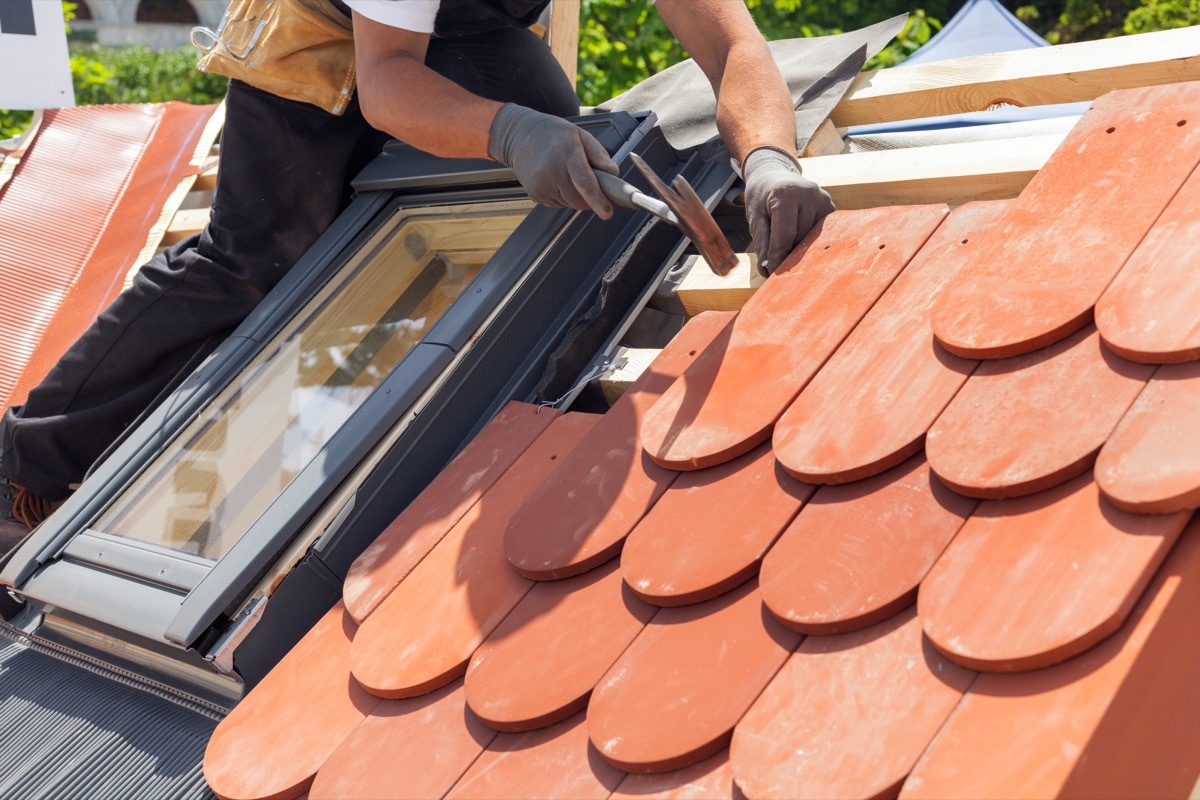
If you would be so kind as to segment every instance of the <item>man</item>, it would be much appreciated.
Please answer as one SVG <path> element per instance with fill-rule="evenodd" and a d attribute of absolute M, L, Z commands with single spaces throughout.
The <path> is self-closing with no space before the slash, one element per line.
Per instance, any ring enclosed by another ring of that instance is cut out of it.
<path fill-rule="evenodd" d="M 0 433 L 0 522 L 6 522 L 10 539 L 40 523 L 55 502 L 64 499 L 120 433 L 240 323 L 350 201 L 350 180 L 392 136 L 441 157 L 491 157 L 511 167 L 533 200 L 547 205 L 591 210 L 607 220 L 613 212 L 592 171 L 617 169 L 596 139 L 561 118 L 579 113 L 575 92 L 543 43 L 527 29 L 549 0 L 285 0 L 264 6 L 278 15 L 260 41 L 262 5 L 258 0 L 233 0 L 230 18 L 255 26 L 253 59 L 243 52 L 225 60 L 232 68 L 218 184 L 210 222 L 203 233 L 171 248 L 144 266 L 135 279 L 30 394 L 27 402 L 6 412 Z M 833 209 L 827 194 L 798 174 L 792 104 L 785 83 L 741 0 L 657 0 L 658 11 L 710 80 L 718 99 L 717 127 L 746 178 L 746 211 L 762 266 L 773 269 L 816 221 Z M 275 51 L 335 52 L 340 27 L 354 56 L 349 65 L 322 54 L 304 75 Z M 334 49 L 309 47 L 313 36 L 329 37 Z M 337 84 L 347 75 L 351 89 L 357 69 L 357 96 Z"/>

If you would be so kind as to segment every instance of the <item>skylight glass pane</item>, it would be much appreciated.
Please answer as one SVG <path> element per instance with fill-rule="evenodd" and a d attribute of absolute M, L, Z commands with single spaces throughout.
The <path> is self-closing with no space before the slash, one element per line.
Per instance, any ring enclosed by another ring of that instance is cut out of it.
<path fill-rule="evenodd" d="M 528 213 L 528 202 L 399 210 L 229 386 L 151 464 L 92 527 L 99 531 L 146 542 L 216 560 L 227 552 L 281 492 L 320 453 L 323 446 L 415 346 Z"/>

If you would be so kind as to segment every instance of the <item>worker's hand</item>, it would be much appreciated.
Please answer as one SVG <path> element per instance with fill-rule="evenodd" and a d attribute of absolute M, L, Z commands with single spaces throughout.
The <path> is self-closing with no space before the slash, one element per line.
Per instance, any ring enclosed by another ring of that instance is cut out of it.
<path fill-rule="evenodd" d="M 761 147 L 752 151 L 745 159 L 742 169 L 746 187 L 745 194 L 746 213 L 759 272 L 765 276 L 776 270 L 798 242 L 818 222 L 835 209 L 830 196 L 815 183 L 801 175 L 796 159 L 781 150 L 771 147 Z"/>
<path fill-rule="evenodd" d="M 569 207 L 584 210 L 589 208 L 606 221 L 613 215 L 612 205 L 601 189 L 593 173 L 593 167 L 615 175 L 619 170 L 605 149 L 591 134 L 560 118 L 510 103 L 501 107 L 490 128 L 488 150 L 491 158 L 513 169 L 520 183 L 535 202 L 552 207 Z"/>

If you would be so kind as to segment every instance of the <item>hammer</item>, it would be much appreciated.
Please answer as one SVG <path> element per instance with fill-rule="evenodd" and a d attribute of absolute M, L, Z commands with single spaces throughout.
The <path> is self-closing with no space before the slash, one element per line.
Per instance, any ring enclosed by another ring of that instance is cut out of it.
<path fill-rule="evenodd" d="M 686 179 L 677 175 L 668 187 L 640 156 L 631 152 L 630 157 L 640 172 L 663 199 L 659 200 L 645 194 L 620 178 L 602 171 L 594 171 L 600 186 L 610 200 L 623 207 L 647 211 L 656 217 L 677 227 L 694 243 L 715 274 L 725 276 L 736 263 L 736 257 L 727 239 L 721 231 L 715 220 Z"/>

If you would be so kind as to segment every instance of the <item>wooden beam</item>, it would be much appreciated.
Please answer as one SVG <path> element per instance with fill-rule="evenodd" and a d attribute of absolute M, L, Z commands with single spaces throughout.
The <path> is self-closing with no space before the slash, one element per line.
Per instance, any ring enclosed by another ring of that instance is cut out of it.
<path fill-rule="evenodd" d="M 1037 136 L 848 154 L 801 159 L 802 172 L 828 191 L 838 209 L 870 208 L 879 206 L 943 202 L 954 206 L 971 201 L 1009 198 L 1017 196 L 1060 144 L 1066 134 L 1050 134 Z"/>
<path fill-rule="evenodd" d="M 676 294 L 690 318 L 704 311 L 738 311 L 764 282 L 765 278 L 752 268 L 753 254 L 738 254 L 735 266 L 724 276 L 715 275 L 705 262 L 698 257 L 692 257 L 692 266 L 676 288 Z"/>
<path fill-rule="evenodd" d="M 624 359 L 625 363 L 619 368 L 600 377 L 599 384 L 604 397 L 610 406 L 618 400 L 635 380 L 645 371 L 661 351 L 654 348 L 633 348 L 619 347 L 613 355 L 614 363 Z"/>
<path fill-rule="evenodd" d="M 841 131 L 827 118 L 818 127 L 808 142 L 801 157 L 812 157 L 842 154 L 845 144 Z"/>
<path fill-rule="evenodd" d="M 573 87 L 576 83 L 577 77 L 579 26 L 581 0 L 552 0 L 550 26 L 550 45 L 552 54 L 562 67 Z"/>
<path fill-rule="evenodd" d="M 160 244 L 164 246 L 169 246 L 203 230 L 207 224 L 210 216 L 210 208 L 182 209 L 176 212 L 162 237 Z"/>
<path fill-rule="evenodd" d="M 1080 43 L 963 58 L 896 69 L 879 70 L 860 74 L 830 116 L 833 122 L 840 127 L 984 110 L 1000 102 L 1023 106 L 1089 101 L 1111 90 L 1200 80 L 1200 26 L 1185 28 Z"/>

